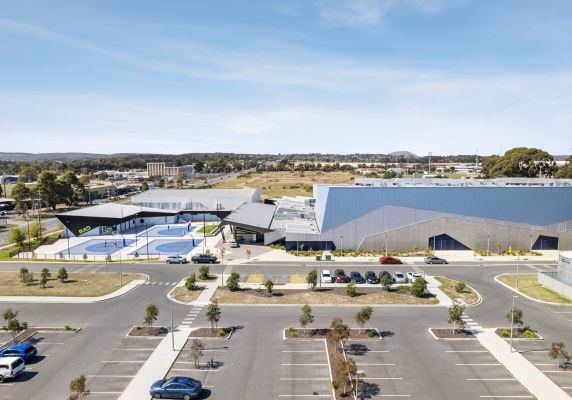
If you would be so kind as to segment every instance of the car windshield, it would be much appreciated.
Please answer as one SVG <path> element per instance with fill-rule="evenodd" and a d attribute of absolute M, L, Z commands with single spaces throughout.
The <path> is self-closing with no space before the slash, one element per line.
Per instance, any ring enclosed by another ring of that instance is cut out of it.
<path fill-rule="evenodd" d="M 400 273 L 396 273 L 395 275 L 400 278 L 404 277 L 402 276 L 404 275 Z"/>
<path fill-rule="evenodd" d="M 17 359 L 13 362 L 11 366 L 12 366 L 12 369 L 14 369 L 21 365 L 24 361 L 21 359 L 19 358 Z"/>
<path fill-rule="evenodd" d="M 30 353 L 34 350 L 32 349 L 34 348 L 30 347 L 26 349 L 25 352 L 26 353 Z"/>

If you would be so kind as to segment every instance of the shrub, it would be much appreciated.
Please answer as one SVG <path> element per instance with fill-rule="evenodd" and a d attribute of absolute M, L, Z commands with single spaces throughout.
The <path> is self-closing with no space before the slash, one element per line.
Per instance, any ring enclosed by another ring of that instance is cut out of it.
<path fill-rule="evenodd" d="M 135 330 L 138 331 L 139 331 L 143 328 L 140 326 L 135 326 Z"/>
<path fill-rule="evenodd" d="M 415 280 L 415 281 L 412 285 L 410 290 L 413 295 L 417 297 L 422 297 L 425 295 L 425 291 L 427 287 L 427 282 L 424 278 L 420 277 Z"/>
<path fill-rule="evenodd" d="M 192 291 L 197 290 L 198 288 L 196 284 L 196 276 L 197 275 L 193 274 L 186 278 L 185 282 L 185 286 L 187 290 Z"/>
<path fill-rule="evenodd" d="M 504 328 L 503 330 L 502 328 L 500 335 L 505 338 L 511 337 L 510 336 L 510 329 L 508 328 Z"/>
<path fill-rule="evenodd" d="M 466 286 L 467 285 L 463 282 L 459 282 L 455 287 L 455 291 L 460 294 L 465 292 Z"/>
<path fill-rule="evenodd" d="M 350 282 L 346 287 L 346 293 L 349 297 L 353 297 L 357 296 L 357 292 L 355 287 L 355 283 L 354 282 Z"/>
<path fill-rule="evenodd" d="M 236 272 L 232 272 L 230 276 L 227 280 L 226 287 L 231 291 L 236 291 L 240 289 L 239 283 L 240 275 Z"/>
<path fill-rule="evenodd" d="M 210 270 L 208 266 L 201 266 L 199 269 L 199 278 L 202 280 L 207 280 L 209 277 Z"/>
<path fill-rule="evenodd" d="M 273 283 L 271 279 L 268 279 L 264 284 L 265 287 L 268 294 L 269 295 L 273 294 L 272 293 L 274 284 Z"/>
<path fill-rule="evenodd" d="M 226 331 L 223 329 L 218 329 L 216 333 L 216 336 L 221 337 L 223 337 L 227 335 Z"/>
<path fill-rule="evenodd" d="M 368 330 L 367 332 L 367 336 L 371 338 L 375 337 L 376 335 L 376 333 L 372 330 Z"/>
<path fill-rule="evenodd" d="M 69 325 L 65 325 L 64 328 L 67 331 L 75 331 L 78 329 L 74 327 Z"/>

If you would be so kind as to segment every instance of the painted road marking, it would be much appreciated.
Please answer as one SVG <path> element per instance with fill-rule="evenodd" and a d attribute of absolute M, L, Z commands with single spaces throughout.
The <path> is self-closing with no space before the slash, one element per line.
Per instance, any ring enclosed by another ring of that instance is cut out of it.
<path fill-rule="evenodd" d="M 283 353 L 325 353 L 325 350 L 282 350 Z"/>
<path fill-rule="evenodd" d="M 447 350 L 444 352 L 449 353 L 488 353 L 488 351 L 486 350 Z"/>
<path fill-rule="evenodd" d="M 113 351 L 153 351 L 156 349 L 154 348 L 114 348 Z"/>
<path fill-rule="evenodd" d="M 470 381 L 515 381 L 518 379 L 514 378 L 468 378 L 465 380 Z"/>
<path fill-rule="evenodd" d="M 280 380 L 287 381 L 301 381 L 305 380 L 316 381 L 330 381 L 330 378 L 317 378 L 306 377 L 302 378 L 280 378 Z"/>
<path fill-rule="evenodd" d="M 86 375 L 86 377 L 91 378 L 132 378 L 136 375 Z"/>
<path fill-rule="evenodd" d="M 394 366 L 397 364 L 393 363 L 359 363 L 356 365 L 361 366 Z"/>
<path fill-rule="evenodd" d="M 502 364 L 498 363 L 468 363 L 462 364 L 464 363 L 459 363 L 454 365 L 459 366 L 499 366 Z"/>
<path fill-rule="evenodd" d="M 103 363 L 144 363 L 147 361 L 126 361 L 123 360 L 119 361 L 100 361 Z"/>
<path fill-rule="evenodd" d="M 286 363 L 282 363 L 281 366 L 326 366 L 329 364 L 325 363 L 312 363 L 304 364 Z"/>

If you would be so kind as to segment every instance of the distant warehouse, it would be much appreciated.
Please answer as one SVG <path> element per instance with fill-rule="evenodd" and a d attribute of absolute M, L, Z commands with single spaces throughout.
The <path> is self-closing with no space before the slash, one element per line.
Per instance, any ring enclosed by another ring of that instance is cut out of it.
<path fill-rule="evenodd" d="M 305 249 L 353 249 L 362 248 L 378 251 L 405 251 L 428 248 L 439 250 L 497 249 L 497 247 L 528 250 L 572 249 L 572 180 L 531 179 L 509 178 L 488 180 L 436 179 L 358 179 L 354 185 L 314 185 L 314 199 L 295 198 L 277 201 L 274 207 L 274 215 L 270 216 L 266 208 L 258 214 L 251 209 L 239 209 L 222 222 L 258 233 L 257 238 L 263 237 L 265 243 L 283 242 L 289 250 L 303 245 Z"/>

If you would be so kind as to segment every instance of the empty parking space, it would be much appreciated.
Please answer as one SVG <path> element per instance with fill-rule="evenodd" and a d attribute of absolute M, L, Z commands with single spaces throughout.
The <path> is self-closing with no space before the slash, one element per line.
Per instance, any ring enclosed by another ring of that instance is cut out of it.
<path fill-rule="evenodd" d="M 278 396 L 281 398 L 303 398 L 307 397 L 326 398 L 333 398 L 331 383 L 331 378 L 325 342 L 323 340 L 313 341 L 304 341 L 290 340 L 283 342 L 281 354 L 279 358 L 280 362 L 278 389 Z"/>
<path fill-rule="evenodd" d="M 370 399 L 375 398 L 406 398 L 413 397 L 411 388 L 409 386 L 410 377 L 404 372 L 401 366 L 401 362 L 400 358 L 404 356 L 402 352 L 394 344 L 391 339 L 382 341 L 376 339 L 372 340 L 350 341 L 346 343 L 346 353 L 348 357 L 352 357 L 356 362 L 357 368 L 363 375 L 358 386 L 358 398 Z"/>
<path fill-rule="evenodd" d="M 476 340 L 441 340 L 439 343 L 442 350 L 448 357 L 449 368 L 453 368 L 457 370 L 458 376 L 466 382 L 467 391 L 464 398 L 515 399 L 535 399 L 528 390 L 516 380 L 512 374 L 501 364 Z"/>
<path fill-rule="evenodd" d="M 95 373 L 87 375 L 87 386 L 91 394 L 98 398 L 115 399 L 119 396 L 146 361 L 159 343 L 160 339 L 128 338 L 124 338 L 118 346 L 105 353 L 99 361 L 99 365 L 95 369 Z"/>
<path fill-rule="evenodd" d="M 544 341 L 515 341 L 515 348 L 526 358 L 542 372 L 559 386 L 572 397 L 572 370 L 560 370 L 557 365 L 557 360 L 551 359 L 548 355 L 550 345 Z"/>

